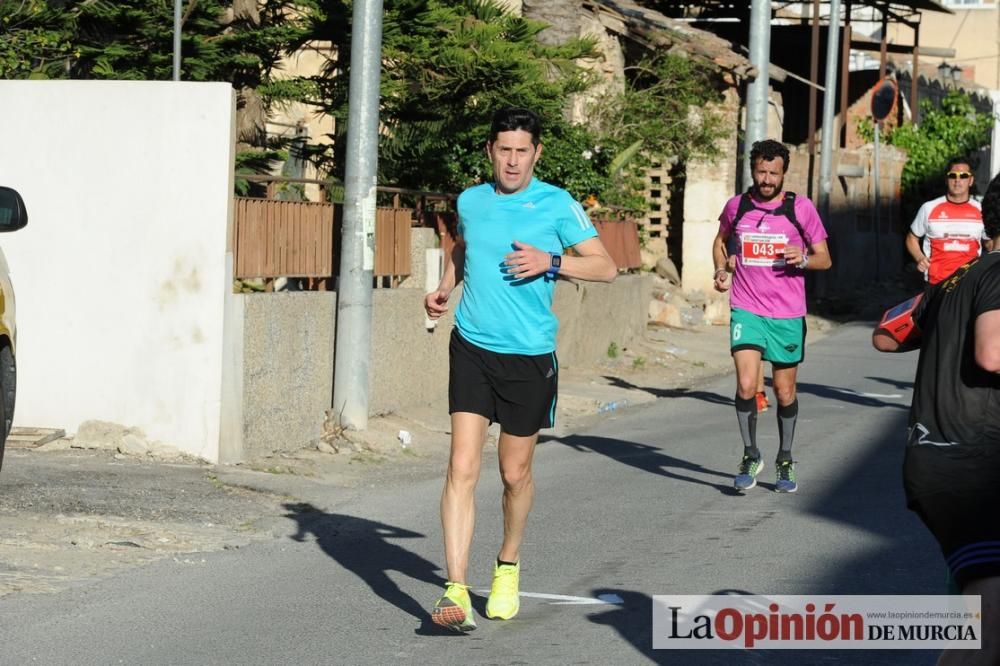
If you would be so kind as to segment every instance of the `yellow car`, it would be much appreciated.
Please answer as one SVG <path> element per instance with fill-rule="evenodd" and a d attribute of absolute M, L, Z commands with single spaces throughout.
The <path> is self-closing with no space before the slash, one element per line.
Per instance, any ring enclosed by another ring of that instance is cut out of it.
<path fill-rule="evenodd" d="M 0 438 L 0 467 L 2 463 L 6 439 L 10 431 L 14 410 L 16 391 L 16 371 L 15 356 L 16 334 L 14 294 L 5 257 L 0 249 L 0 425 L 3 429 Z M 24 227 L 29 219 L 22 198 L 16 190 L 0 186 L 0 232 L 15 231 Z"/>

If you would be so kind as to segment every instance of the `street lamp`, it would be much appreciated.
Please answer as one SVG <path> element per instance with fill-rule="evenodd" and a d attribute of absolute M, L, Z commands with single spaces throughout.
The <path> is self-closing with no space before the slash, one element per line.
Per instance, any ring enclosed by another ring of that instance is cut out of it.
<path fill-rule="evenodd" d="M 950 73 L 951 78 L 956 85 L 960 82 L 962 78 L 963 68 L 957 65 L 952 65 L 950 68 L 951 72 Z"/>
<path fill-rule="evenodd" d="M 952 77 L 951 70 L 951 66 L 947 64 L 947 62 L 943 61 L 937 66 L 939 80 L 941 81 L 942 85 L 945 85 L 948 80 Z"/>

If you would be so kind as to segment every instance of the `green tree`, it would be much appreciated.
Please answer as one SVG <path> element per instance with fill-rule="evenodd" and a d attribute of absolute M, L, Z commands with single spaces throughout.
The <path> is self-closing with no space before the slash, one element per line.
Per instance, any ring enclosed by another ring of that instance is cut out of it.
<path fill-rule="evenodd" d="M 483 149 L 493 111 L 503 106 L 518 105 L 533 109 L 545 120 L 544 159 L 567 136 L 577 143 L 585 129 L 571 129 L 561 113 L 570 94 L 586 89 L 589 79 L 573 60 L 594 54 L 592 41 L 575 40 L 560 46 L 545 46 L 535 39 L 545 25 L 512 15 L 490 0 L 387 0 L 384 7 L 381 136 L 379 168 L 380 182 L 421 189 L 455 191 L 491 177 Z M 350 52 L 349 5 L 346 1 L 328 3 L 312 38 L 333 41 L 338 55 L 317 82 L 324 94 L 318 104 L 338 121 L 334 153 L 326 162 L 336 175 L 343 175 L 343 137 L 346 132 Z M 582 172 L 595 169 L 580 150 L 572 153 Z M 573 191 L 578 196 L 587 196 L 585 191 Z"/>
<path fill-rule="evenodd" d="M 314 5 L 313 0 L 264 0 L 258 3 L 235 0 L 186 0 L 182 36 L 181 79 L 188 81 L 230 81 L 238 88 L 266 84 L 282 56 L 298 44 L 308 28 L 308 13 Z M 174 0 L 76 0 L 73 4 L 76 27 L 74 43 L 77 52 L 72 62 L 71 77 L 78 78 L 168 80 L 172 77 Z"/>
<path fill-rule="evenodd" d="M 621 93 L 605 95 L 594 103 L 589 110 L 590 124 L 604 139 L 621 148 L 632 147 L 638 164 L 653 160 L 658 162 L 671 158 L 684 162 L 693 157 L 713 157 L 718 155 L 718 138 L 727 131 L 725 114 L 712 104 L 723 101 L 718 79 L 708 67 L 693 60 L 668 53 L 654 52 L 645 54 L 634 64 L 626 68 L 626 89 Z"/>
<path fill-rule="evenodd" d="M 950 158 L 970 158 L 989 142 L 994 120 L 993 114 L 977 112 L 968 95 L 960 91 L 949 91 L 937 108 L 927 99 L 921 102 L 921 124 L 905 124 L 897 127 L 885 136 L 886 143 L 907 150 L 907 160 L 902 173 L 901 183 L 903 198 L 902 213 L 905 219 L 912 217 L 921 203 L 942 194 L 942 175 Z M 859 124 L 859 134 L 868 141 L 873 140 L 873 124 L 868 117 Z"/>
<path fill-rule="evenodd" d="M 61 3 L 38 0 L 25 0 L 21 2 L 0 2 L 0 77 L 7 79 L 50 78 L 65 76 L 66 65 L 72 53 L 73 14 L 64 10 Z"/>

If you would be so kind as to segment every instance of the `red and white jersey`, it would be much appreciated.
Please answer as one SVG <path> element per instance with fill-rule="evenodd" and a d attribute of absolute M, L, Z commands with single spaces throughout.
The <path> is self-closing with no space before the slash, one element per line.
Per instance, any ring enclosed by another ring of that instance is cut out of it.
<path fill-rule="evenodd" d="M 973 199 L 956 205 L 943 196 L 922 204 L 909 230 L 918 238 L 923 238 L 922 250 L 931 262 L 927 277 L 930 284 L 935 284 L 951 275 L 958 267 L 979 256 L 981 252 L 981 242 L 985 237 L 980 203 Z"/>

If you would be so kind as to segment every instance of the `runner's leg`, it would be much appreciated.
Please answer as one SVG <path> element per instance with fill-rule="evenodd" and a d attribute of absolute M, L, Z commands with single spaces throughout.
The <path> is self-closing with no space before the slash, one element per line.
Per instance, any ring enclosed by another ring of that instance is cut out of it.
<path fill-rule="evenodd" d="M 537 432 L 529 436 L 515 436 L 501 431 L 499 442 L 499 466 L 504 489 L 502 503 L 504 522 L 504 532 L 503 541 L 498 557 L 502 561 L 514 563 L 519 561 L 519 550 L 522 542 L 528 515 L 533 503 L 535 489 L 532 472 L 533 455 L 538 436 Z"/>
<path fill-rule="evenodd" d="M 778 406 L 777 411 L 780 442 L 780 448 L 778 456 L 778 461 L 792 460 L 791 452 L 794 439 L 794 435 L 798 412 L 798 406 L 796 388 L 797 366 L 773 368 L 773 384 Z"/>
<path fill-rule="evenodd" d="M 765 371 L 764 362 L 762 359 L 758 369 L 756 393 L 756 401 L 758 414 L 765 412 L 769 406 L 765 390 Z"/>
<path fill-rule="evenodd" d="M 797 399 L 797 365 L 786 367 L 775 367 L 772 364 L 772 381 L 774 393 L 779 406 L 786 406 L 791 404 Z"/>
<path fill-rule="evenodd" d="M 752 349 L 743 349 L 733 353 L 737 379 L 737 390 L 735 399 L 736 409 L 741 437 L 744 445 L 744 454 L 754 458 L 761 458 L 756 442 L 756 423 L 757 419 L 756 388 L 757 372 L 762 363 L 760 351 Z"/>
<path fill-rule="evenodd" d="M 501 431 L 499 446 L 499 466 L 504 489 L 502 505 L 504 518 L 504 539 L 495 565 L 492 585 L 486 608 L 486 616 L 492 619 L 510 620 L 519 612 L 520 546 L 522 542 L 528 515 L 532 505 L 534 494 L 534 485 L 532 473 L 533 452 L 537 441 L 537 433 L 527 436 L 516 436 Z"/>
<path fill-rule="evenodd" d="M 475 488 L 479 478 L 482 458 L 482 452 L 489 421 L 483 416 L 467 412 L 456 412 L 451 415 L 452 431 L 451 449 L 446 479 L 441 501 L 441 513 L 448 578 L 452 582 L 466 583 L 468 563 L 475 521 Z"/>

